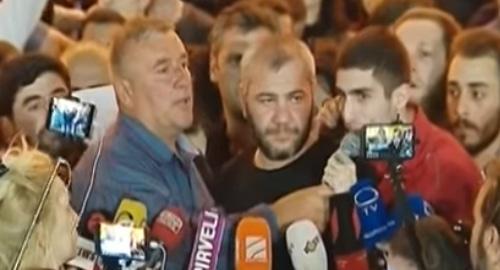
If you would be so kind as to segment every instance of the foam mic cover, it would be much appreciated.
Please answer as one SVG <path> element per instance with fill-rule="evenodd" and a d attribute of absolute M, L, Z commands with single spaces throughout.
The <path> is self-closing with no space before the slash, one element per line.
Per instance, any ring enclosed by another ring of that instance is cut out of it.
<path fill-rule="evenodd" d="M 326 250 L 320 234 L 315 225 L 310 220 L 302 220 L 296 222 L 289 226 L 286 232 L 286 238 L 288 250 L 293 265 L 295 270 L 328 270 L 328 262 Z"/>
<path fill-rule="evenodd" d="M 427 217 L 434 214 L 434 211 L 431 205 L 423 199 L 420 195 L 416 194 L 408 194 L 407 199 L 408 205 L 416 220 Z M 398 214 L 396 210 L 394 210 L 393 214 L 396 224 L 397 227 L 399 228 L 403 222 L 403 218 L 399 215 Z"/>
<path fill-rule="evenodd" d="M 355 206 L 360 223 L 363 244 L 365 248 L 369 250 L 375 247 L 376 244 L 382 241 L 388 240 L 395 228 L 395 221 L 388 215 L 385 204 L 383 202 L 378 191 L 369 180 L 360 180 L 353 186 L 352 186 L 350 191 L 354 199 Z"/>
<path fill-rule="evenodd" d="M 235 249 L 235 270 L 270 270 L 272 267 L 272 239 L 270 229 L 265 219 L 256 217 L 244 217 L 239 223 L 236 230 Z"/>
<path fill-rule="evenodd" d="M 339 150 L 346 154 L 348 156 L 352 158 L 359 157 L 361 154 L 361 140 L 360 136 L 353 133 L 347 133 L 343 138 L 340 143 Z"/>
<path fill-rule="evenodd" d="M 147 208 L 142 202 L 130 199 L 124 198 L 126 199 L 122 199 L 118 208 L 115 215 L 114 222 L 112 223 L 129 224 L 133 224 L 134 227 L 146 227 L 147 221 Z"/>
<path fill-rule="evenodd" d="M 203 269 L 206 270 L 213 270 L 217 269 L 218 259 L 225 226 L 225 221 L 222 215 L 216 209 L 210 209 L 202 212 L 198 225 L 196 235 L 188 269 L 193 270 Z"/>
<path fill-rule="evenodd" d="M 160 240 L 165 247 L 166 247 L 168 251 L 172 251 L 180 245 L 183 240 L 189 225 L 187 224 L 185 216 L 182 210 L 178 208 L 170 208 L 162 211 L 156 218 L 153 223 L 151 230 L 151 236 L 156 239 Z"/>

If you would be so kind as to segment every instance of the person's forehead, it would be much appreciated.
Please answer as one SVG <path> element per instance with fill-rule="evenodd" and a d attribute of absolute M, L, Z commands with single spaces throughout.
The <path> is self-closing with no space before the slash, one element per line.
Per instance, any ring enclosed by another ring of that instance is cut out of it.
<path fill-rule="evenodd" d="M 396 29 L 396 35 L 401 39 L 403 43 L 408 42 L 414 42 L 426 44 L 444 44 L 444 32 L 440 24 L 431 19 L 423 18 L 416 18 L 414 19 L 409 19 L 401 23 Z"/>
<path fill-rule="evenodd" d="M 305 66 L 299 61 L 295 59 L 291 60 L 278 69 L 272 69 L 268 67 L 269 65 L 255 63 L 252 67 L 253 70 L 251 88 L 253 93 L 268 92 L 285 92 L 299 90 L 305 90 L 305 88 L 312 88 L 307 78 L 307 71 Z"/>
<path fill-rule="evenodd" d="M 473 81 L 477 82 L 481 81 L 486 82 L 493 82 L 498 81 L 499 68 L 496 60 L 491 56 L 486 55 L 478 57 L 465 57 L 461 55 L 456 55 L 452 60 L 450 64 L 448 76 L 448 81 Z"/>
<path fill-rule="evenodd" d="M 377 85 L 377 81 L 373 74 L 373 69 L 346 68 L 341 68 L 337 70 L 336 77 L 336 87 L 341 91 L 345 93 L 357 89 L 372 89 Z"/>
<path fill-rule="evenodd" d="M 166 57 L 175 59 L 185 55 L 186 54 L 186 50 L 182 42 L 175 32 L 172 31 L 167 33 L 153 33 L 149 36 L 139 42 L 135 42 L 131 43 L 130 50 L 127 52 L 132 55 L 139 55 L 149 59 L 150 58 Z M 132 57 L 131 60 L 139 60 L 138 58 Z"/>

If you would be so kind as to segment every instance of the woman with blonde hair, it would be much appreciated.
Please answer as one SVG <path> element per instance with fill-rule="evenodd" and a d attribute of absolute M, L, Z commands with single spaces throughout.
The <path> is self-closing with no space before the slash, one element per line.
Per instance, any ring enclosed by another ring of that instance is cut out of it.
<path fill-rule="evenodd" d="M 0 269 L 57 269 L 76 254 L 76 240 L 77 236 L 75 226 L 77 222 L 77 216 L 70 206 L 68 192 L 63 182 L 56 174 L 58 167 L 48 155 L 28 147 L 25 141 L 21 147 L 11 147 L 3 156 L 0 168 Z M 21 257 L 20 264 L 14 267 L 15 261 Z M 26 237 L 28 239 L 25 248 L 21 248 Z M 41 213 L 35 222 L 34 219 L 39 209 Z M 33 233 L 28 234 L 31 228 Z"/>

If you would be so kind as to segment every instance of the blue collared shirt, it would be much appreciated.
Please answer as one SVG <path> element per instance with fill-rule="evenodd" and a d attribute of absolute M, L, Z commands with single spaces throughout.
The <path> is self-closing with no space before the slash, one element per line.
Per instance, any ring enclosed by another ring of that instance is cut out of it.
<path fill-rule="evenodd" d="M 203 210 L 214 206 L 214 202 L 194 165 L 194 158 L 197 154 L 195 149 L 191 147 L 186 138 L 182 136 L 177 141 L 178 155 L 173 153 L 166 144 L 153 134 L 139 122 L 122 114 L 118 118 L 116 123 L 105 135 L 102 142 L 102 150 L 96 166 L 94 183 L 82 219 L 82 225 L 87 221 L 89 213 L 100 212 L 113 216 L 123 198 L 128 198 L 140 201 L 146 205 L 148 224 L 164 209 L 174 207 L 182 209 L 185 213 L 188 220 L 192 219 Z M 72 195 L 71 204 L 77 212 L 81 210 L 85 195 L 89 187 L 93 166 L 97 156 L 98 144 L 90 147 L 83 156 L 73 173 Z M 186 270 L 195 235 L 195 231 L 189 231 L 184 237 L 181 246 L 169 255 L 167 266 L 169 270 Z M 230 217 L 221 250 L 218 269 L 229 269 L 227 263 L 233 261 L 227 256 L 233 256 L 233 249 L 231 232 L 237 217 Z M 255 215 L 266 217 L 274 235 L 279 236 L 275 218 L 267 206 L 261 205 L 250 211 Z"/>

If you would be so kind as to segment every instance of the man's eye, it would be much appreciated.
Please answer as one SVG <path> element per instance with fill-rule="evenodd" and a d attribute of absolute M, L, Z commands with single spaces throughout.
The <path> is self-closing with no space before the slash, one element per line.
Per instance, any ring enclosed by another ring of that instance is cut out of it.
<path fill-rule="evenodd" d="M 480 100 L 484 98 L 485 96 L 483 92 L 482 91 L 474 90 L 472 92 L 472 98 L 475 100 Z"/>
<path fill-rule="evenodd" d="M 449 95 L 451 95 L 453 97 L 458 98 L 460 94 L 460 92 L 457 88 L 453 87 L 449 87 L 448 90 Z"/>
<path fill-rule="evenodd" d="M 233 65 L 239 65 L 242 59 L 242 55 L 240 54 L 235 54 L 237 55 L 233 55 L 229 57 L 229 61 L 228 62 Z"/>

